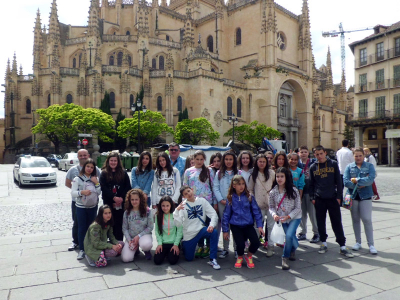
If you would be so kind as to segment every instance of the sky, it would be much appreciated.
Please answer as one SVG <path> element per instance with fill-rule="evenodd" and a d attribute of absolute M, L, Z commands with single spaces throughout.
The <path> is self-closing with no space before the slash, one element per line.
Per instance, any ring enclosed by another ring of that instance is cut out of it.
<path fill-rule="evenodd" d="M 339 83 L 341 78 L 341 60 L 340 37 L 332 38 L 322 38 L 322 31 L 339 30 L 339 23 L 343 23 L 344 30 L 352 30 L 372 27 L 378 24 L 387 25 L 400 21 L 398 10 L 398 0 L 379 0 L 379 6 L 375 0 L 309 0 L 313 50 L 317 68 L 326 63 L 326 55 L 329 46 L 331 50 L 334 83 Z M 1 82 L 3 83 L 8 57 L 12 63 L 13 56 L 16 51 L 18 67 L 22 64 L 24 74 L 32 73 L 33 30 L 37 9 L 40 9 L 42 24 L 48 26 L 50 9 L 52 0 L 19 0 L 2 3 L 4 8 L 0 14 L 0 28 L 2 28 L 2 47 L 0 47 L 0 70 Z M 87 26 L 89 4 L 91 0 L 57 0 L 59 21 L 66 24 Z M 346 73 L 347 87 L 354 83 L 354 58 L 348 44 L 361 39 L 373 33 L 372 30 L 346 34 Z M 296 14 L 301 14 L 302 0 L 275 0 L 275 2 Z M 0 98 L 0 118 L 4 118 L 4 93 Z"/>

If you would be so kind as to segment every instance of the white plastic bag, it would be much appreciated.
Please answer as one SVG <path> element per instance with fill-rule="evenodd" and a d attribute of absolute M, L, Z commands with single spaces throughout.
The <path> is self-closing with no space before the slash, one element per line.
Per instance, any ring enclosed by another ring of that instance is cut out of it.
<path fill-rule="evenodd" d="M 277 223 L 276 221 L 275 223 L 271 233 L 270 238 L 272 242 L 278 244 L 282 244 L 282 246 L 285 242 L 285 233 L 283 228 L 281 222 Z"/>

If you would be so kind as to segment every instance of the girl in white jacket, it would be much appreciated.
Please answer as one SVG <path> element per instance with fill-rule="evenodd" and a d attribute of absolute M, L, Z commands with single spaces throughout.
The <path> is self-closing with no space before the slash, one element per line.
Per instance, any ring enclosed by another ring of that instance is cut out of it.
<path fill-rule="evenodd" d="M 151 198 L 152 202 L 152 208 L 156 209 L 158 204 L 160 200 L 163 196 L 170 196 L 175 203 L 177 203 L 180 194 L 179 190 L 181 186 L 181 182 L 180 173 L 178 169 L 172 166 L 169 156 L 164 152 L 159 152 L 156 162 L 156 168 L 153 181 Z"/>

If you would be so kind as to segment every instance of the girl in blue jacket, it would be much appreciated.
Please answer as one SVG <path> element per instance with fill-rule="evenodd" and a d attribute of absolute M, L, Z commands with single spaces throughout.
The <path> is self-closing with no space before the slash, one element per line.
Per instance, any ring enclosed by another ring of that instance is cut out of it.
<path fill-rule="evenodd" d="M 248 268 L 255 268 L 252 257 L 259 247 L 260 245 L 259 239 L 256 231 L 254 227 L 254 222 L 256 222 L 260 235 L 264 236 L 262 215 L 258 205 L 253 196 L 251 196 L 248 190 L 243 176 L 239 175 L 235 175 L 233 178 L 229 188 L 228 197 L 227 195 L 228 202 L 224 211 L 222 223 L 222 227 L 224 240 L 229 240 L 229 225 L 232 232 L 233 237 L 236 243 L 236 248 L 238 255 L 234 268 L 241 268 L 244 259 L 246 262 Z M 251 241 L 247 255 L 244 256 L 245 242 L 247 240 Z"/>
<path fill-rule="evenodd" d="M 152 157 L 149 151 L 143 151 L 139 157 L 138 166 L 133 168 L 131 174 L 131 185 L 133 189 L 140 189 L 144 192 L 146 199 L 148 208 L 151 204 L 150 193 L 154 176 L 154 171 L 152 167 Z"/>

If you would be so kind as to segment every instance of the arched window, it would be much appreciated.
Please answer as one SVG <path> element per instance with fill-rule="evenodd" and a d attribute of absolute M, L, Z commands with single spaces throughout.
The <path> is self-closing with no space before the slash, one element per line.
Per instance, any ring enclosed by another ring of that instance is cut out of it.
<path fill-rule="evenodd" d="M 128 64 L 130 68 L 132 65 L 132 58 L 129 54 L 128 57 Z"/>
<path fill-rule="evenodd" d="M 73 103 L 73 98 L 71 94 L 68 94 L 66 98 L 66 103 L 70 104 Z"/>
<path fill-rule="evenodd" d="M 79 67 L 81 67 L 82 55 L 82 53 L 80 53 L 79 56 Z"/>
<path fill-rule="evenodd" d="M 26 101 L 26 114 L 31 114 L 31 101 L 32 100 L 28 99 Z"/>
<path fill-rule="evenodd" d="M 164 56 L 160 56 L 159 59 L 159 68 L 160 70 L 164 70 Z"/>
<path fill-rule="evenodd" d="M 228 116 L 232 116 L 232 99 L 233 98 L 229 97 L 227 99 L 227 114 Z"/>
<path fill-rule="evenodd" d="M 325 115 L 322 115 L 322 122 L 321 127 L 322 131 L 325 131 Z"/>
<path fill-rule="evenodd" d="M 249 94 L 249 114 L 251 112 L 252 98 L 252 94 Z"/>
<path fill-rule="evenodd" d="M 157 98 L 157 111 L 162 111 L 162 98 L 163 97 L 159 96 Z"/>
<path fill-rule="evenodd" d="M 154 57 L 152 60 L 152 69 L 156 69 L 156 60 Z"/>
<path fill-rule="evenodd" d="M 47 101 L 47 107 L 51 106 L 51 96 L 52 95 L 48 94 Z"/>
<path fill-rule="evenodd" d="M 237 101 L 237 117 L 240 118 L 242 117 L 242 106 L 241 99 L 238 98 Z"/>
<path fill-rule="evenodd" d="M 134 103 L 134 96 L 132 93 L 130 96 L 130 107 L 132 107 Z"/>
<path fill-rule="evenodd" d="M 182 97 L 180 96 L 179 95 L 177 99 L 178 111 L 181 112 L 182 112 Z"/>
<path fill-rule="evenodd" d="M 170 38 L 167 34 L 166 37 L 166 41 L 170 41 Z"/>
<path fill-rule="evenodd" d="M 73 58 L 73 68 L 76 68 L 76 58 Z"/>
<path fill-rule="evenodd" d="M 113 35 L 116 35 L 116 32 L 114 32 Z"/>
<path fill-rule="evenodd" d="M 236 36 L 235 43 L 237 45 L 241 45 L 241 28 L 237 28 L 236 31 L 235 38 Z"/>
<path fill-rule="evenodd" d="M 130 35 L 130 31 L 126 31 L 126 35 L 129 36 Z"/>
<path fill-rule="evenodd" d="M 109 65 L 114 65 L 114 56 L 110 56 L 109 61 Z"/>
<path fill-rule="evenodd" d="M 109 96 L 110 102 L 110 108 L 115 108 L 115 93 L 113 92 L 111 92 Z"/>
<path fill-rule="evenodd" d="M 339 133 L 343 132 L 342 131 L 342 120 L 343 119 L 339 118 Z"/>
<path fill-rule="evenodd" d="M 213 52 L 213 35 L 212 37 L 211 35 L 207 37 L 207 47 L 210 52 Z"/>
<path fill-rule="evenodd" d="M 122 65 L 123 56 L 123 52 L 119 52 L 117 58 L 117 65 L 120 66 Z"/>

